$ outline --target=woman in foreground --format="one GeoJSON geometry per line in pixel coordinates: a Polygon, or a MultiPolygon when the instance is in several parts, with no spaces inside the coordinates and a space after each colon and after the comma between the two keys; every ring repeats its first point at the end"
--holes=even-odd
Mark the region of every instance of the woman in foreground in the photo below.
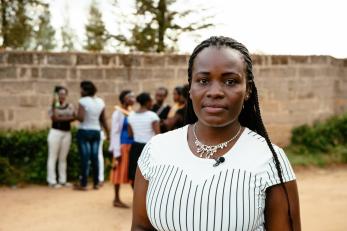
{"type": "Polygon", "coordinates": [[[271,143],[261,118],[257,92],[252,71],[252,62],[248,50],[238,42],[228,37],[211,37],[197,46],[189,59],[188,78],[190,93],[187,105],[186,126],[182,128],[157,136],[150,140],[144,149],[138,162],[135,184],[132,230],[271,230],[278,231],[301,230],[297,186],[292,168],[282,149],[271,143]]]}

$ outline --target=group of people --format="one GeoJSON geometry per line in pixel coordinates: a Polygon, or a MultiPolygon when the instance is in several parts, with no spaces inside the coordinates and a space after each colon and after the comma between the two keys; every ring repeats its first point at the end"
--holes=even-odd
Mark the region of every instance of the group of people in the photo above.
{"type": "Polygon", "coordinates": [[[67,101],[68,91],[66,87],[60,86],[56,86],[54,90],[54,96],[52,104],[49,110],[49,114],[52,121],[52,125],[48,135],[48,150],[47,173],[47,180],[49,187],[58,188],[71,185],[67,180],[67,158],[71,142],[71,122],[76,120],[80,121],[77,134],[78,149],[81,157],[80,182],[74,186],[75,189],[82,190],[87,190],[87,186],[89,171],[89,164],[91,161],[93,173],[93,188],[98,189],[104,180],[104,162],[102,152],[102,146],[103,140],[109,136],[109,130],[106,119],[105,112],[105,104],[103,100],[95,95],[97,90],[94,84],[90,81],[82,81],[80,85],[81,95],[77,109],[74,108],[73,104],[67,101]],[[56,174],[56,163],[58,160],[58,180],[56,174]],[[105,133],[101,132],[104,127],[105,133]]]}
{"type": "Polygon", "coordinates": [[[164,87],[158,88],[155,93],[155,103],[149,93],[144,92],[135,97],[134,93],[129,90],[123,90],[119,96],[120,105],[115,106],[112,116],[110,130],[107,123],[105,113],[105,104],[103,100],[95,95],[97,90],[94,84],[90,81],[82,81],[80,85],[81,89],[81,96],[77,110],[75,110],[73,104],[67,102],[68,89],[62,86],[57,86],[54,91],[55,96],[49,112],[52,121],[52,125],[48,137],[49,152],[47,166],[47,181],[50,187],[58,188],[72,185],[67,182],[66,171],[66,161],[71,142],[71,121],[79,120],[77,135],[78,148],[81,159],[80,182],[74,185],[74,189],[86,191],[88,182],[89,166],[91,162],[93,181],[93,188],[97,189],[103,185],[104,176],[103,139],[109,140],[109,151],[112,155],[112,169],[109,177],[114,186],[114,195],[113,206],[118,207],[129,207],[120,200],[119,192],[121,184],[129,184],[133,186],[138,159],[144,146],[154,135],[178,128],[183,126],[184,112],[187,99],[187,86],[177,86],[173,91],[173,107],[166,103],[168,95],[168,89],[164,87]],[[136,102],[140,105],[133,112],[133,106],[136,102]],[[58,160],[58,180],[55,166],[58,160]]]}
{"type": "MultiPolygon", "coordinates": [[[[68,123],[75,119],[80,121],[77,139],[82,159],[81,178],[75,189],[86,190],[89,158],[92,160],[94,189],[99,186],[97,160],[101,127],[105,127],[105,135],[110,141],[110,150],[113,156],[111,179],[115,186],[114,207],[128,207],[119,198],[120,184],[129,183],[134,187],[132,230],[292,230],[301,231],[298,191],[294,172],[283,150],[271,142],[261,117],[257,90],[253,73],[251,56],[244,45],[231,38],[221,36],[206,39],[195,48],[189,59],[188,66],[188,85],[174,89],[175,106],[169,107],[165,103],[168,92],[165,88],[159,88],[155,94],[156,102],[153,106],[151,96],[147,93],[140,93],[136,99],[140,106],[133,112],[130,107],[135,103],[135,96],[131,91],[122,91],[119,97],[121,103],[112,114],[112,125],[109,133],[106,121],[103,100],[94,96],[96,90],[93,84],[85,81],[81,83],[82,95],[77,112],[67,103],[61,102],[58,108],[52,107],[51,115],[53,122],[48,140],[59,137],[62,147],[62,159],[66,158],[70,136],[68,123]]],[[[63,173],[67,166],[63,164],[58,168],[61,174],[59,183],[66,184],[66,177],[63,173]]],[[[53,172],[49,170],[48,183],[55,183],[53,172]]],[[[50,145],[50,156],[56,149],[55,145],[50,145]]],[[[52,167],[52,161],[49,157],[48,168],[52,167]]],[[[59,95],[63,94],[61,89],[59,95]]]]}
{"type": "Polygon", "coordinates": [[[136,111],[132,111],[135,100],[135,96],[133,92],[129,90],[122,91],[119,96],[120,106],[116,106],[115,110],[112,114],[109,151],[113,153],[113,159],[111,177],[111,181],[114,185],[115,195],[113,203],[114,207],[129,207],[121,201],[119,195],[120,185],[130,183],[133,187],[134,183],[138,159],[144,147],[151,138],[157,134],[165,132],[181,126],[183,122],[183,118],[181,110],[185,107],[186,95],[184,92],[185,87],[176,87],[174,90],[174,95],[173,99],[176,104],[171,108],[165,101],[168,95],[168,89],[161,87],[156,90],[154,103],[149,93],[143,92],[136,97],[136,102],[140,105],[136,111]]]}

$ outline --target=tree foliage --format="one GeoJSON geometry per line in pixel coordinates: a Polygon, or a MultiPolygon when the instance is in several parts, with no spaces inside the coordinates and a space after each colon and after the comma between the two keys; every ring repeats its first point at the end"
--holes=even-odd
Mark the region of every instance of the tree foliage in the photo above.
{"type": "MultiPolygon", "coordinates": [[[[201,20],[191,22],[187,25],[183,25],[182,21],[189,21],[188,18],[197,10],[175,10],[171,7],[178,1],[174,0],[159,0],[155,1],[151,0],[135,0],[135,20],[132,26],[130,39],[122,35],[113,36],[119,41],[129,47],[141,51],[160,52],[174,50],[174,46],[178,39],[179,35],[186,32],[192,32],[213,26],[213,24],[207,22],[202,17],[201,20]]],[[[204,11],[203,9],[199,9],[199,11],[204,11]]]]}
{"type": "Polygon", "coordinates": [[[74,51],[75,49],[75,41],[77,40],[76,35],[70,26],[70,22],[69,17],[65,17],[63,25],[60,29],[61,34],[61,39],[62,43],[61,48],[63,51],[74,51]]]}
{"type": "Polygon", "coordinates": [[[4,47],[17,48],[21,48],[26,49],[30,46],[29,42],[31,38],[32,34],[32,27],[30,23],[29,23],[31,19],[27,16],[26,11],[26,5],[30,4],[30,1],[20,0],[13,1],[7,0],[1,0],[1,8],[2,16],[1,14],[2,21],[1,32],[3,38],[3,42],[2,46],[4,47]]]}
{"type": "Polygon", "coordinates": [[[43,9],[43,13],[39,16],[38,23],[38,28],[35,32],[35,44],[34,49],[37,50],[45,50],[45,51],[54,49],[56,45],[55,40],[55,31],[51,24],[50,23],[50,16],[49,6],[44,4],[43,9]]]}
{"type": "Polygon", "coordinates": [[[89,14],[89,23],[85,26],[87,39],[86,44],[84,48],[87,50],[92,51],[99,51],[103,50],[105,45],[107,41],[107,34],[106,30],[105,25],[102,19],[102,15],[95,2],[93,1],[90,7],[89,14]]]}
{"type": "Polygon", "coordinates": [[[54,30],[52,26],[50,26],[50,19],[49,4],[44,2],[43,0],[0,0],[1,4],[1,11],[0,9],[1,17],[1,30],[2,48],[21,49],[27,50],[30,49],[52,49],[54,46],[53,40],[54,34],[54,30]],[[44,41],[45,39],[50,41],[44,41]]]}
{"type": "Polygon", "coordinates": [[[71,51],[75,50],[75,45],[74,41],[75,39],[75,35],[72,29],[67,25],[61,27],[61,31],[62,47],[61,45],[62,50],[67,51],[71,51]]]}

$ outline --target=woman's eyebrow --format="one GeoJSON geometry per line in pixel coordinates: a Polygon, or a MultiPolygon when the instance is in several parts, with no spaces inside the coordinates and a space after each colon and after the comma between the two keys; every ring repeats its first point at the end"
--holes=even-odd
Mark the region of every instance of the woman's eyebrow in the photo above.
{"type": "Polygon", "coordinates": [[[233,71],[230,71],[222,73],[222,76],[235,75],[236,75],[240,77],[243,76],[241,74],[233,71]]]}
{"type": "MultiPolygon", "coordinates": [[[[234,71],[227,71],[223,73],[222,74],[223,78],[225,76],[232,75],[236,75],[240,77],[243,76],[239,73],[234,71]]],[[[195,75],[208,75],[212,74],[208,71],[206,71],[202,70],[204,71],[199,71],[194,74],[195,75]]]]}
{"type": "Polygon", "coordinates": [[[208,75],[211,73],[208,71],[198,71],[200,72],[196,72],[195,74],[208,75]]]}

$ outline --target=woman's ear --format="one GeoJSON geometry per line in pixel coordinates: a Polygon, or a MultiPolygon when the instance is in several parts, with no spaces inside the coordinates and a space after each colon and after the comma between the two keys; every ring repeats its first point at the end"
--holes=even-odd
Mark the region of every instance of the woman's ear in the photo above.
{"type": "Polygon", "coordinates": [[[248,82],[246,88],[246,93],[244,101],[247,101],[250,97],[252,93],[251,84],[250,86],[251,82],[248,82]]]}

